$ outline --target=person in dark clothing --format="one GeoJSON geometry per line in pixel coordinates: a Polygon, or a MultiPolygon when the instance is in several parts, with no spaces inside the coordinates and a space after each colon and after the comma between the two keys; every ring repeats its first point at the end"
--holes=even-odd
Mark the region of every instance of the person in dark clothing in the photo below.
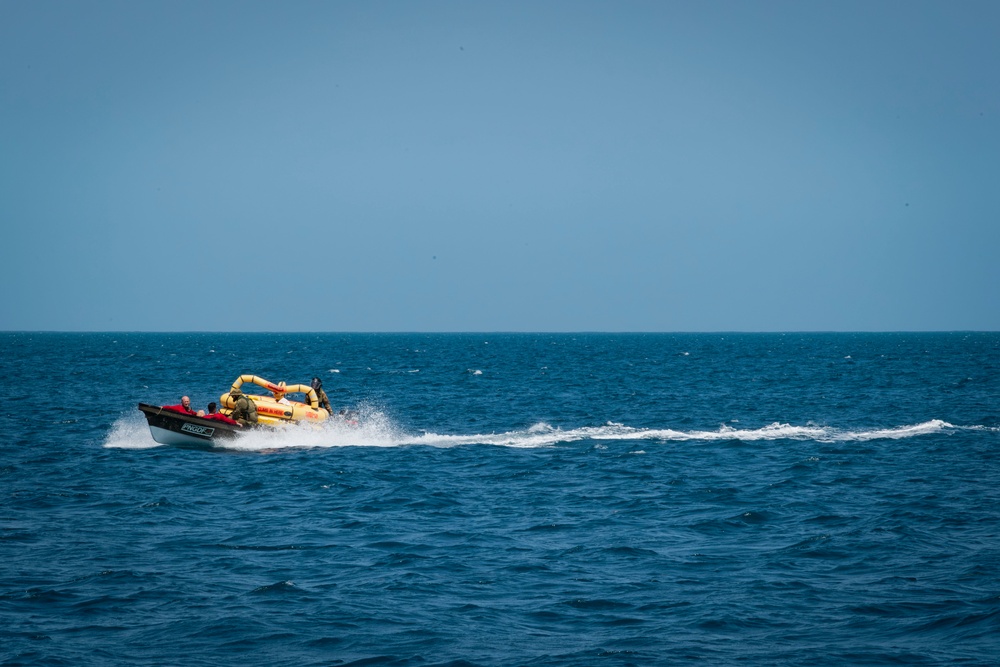
{"type": "Polygon", "coordinates": [[[231,389],[230,396],[234,403],[234,407],[229,417],[243,426],[258,423],[258,416],[256,406],[239,388],[231,389]]]}
{"type": "Polygon", "coordinates": [[[328,398],[322,387],[322,381],[317,376],[312,379],[311,385],[312,389],[316,392],[320,407],[326,410],[329,414],[333,414],[332,408],[328,398]]]}

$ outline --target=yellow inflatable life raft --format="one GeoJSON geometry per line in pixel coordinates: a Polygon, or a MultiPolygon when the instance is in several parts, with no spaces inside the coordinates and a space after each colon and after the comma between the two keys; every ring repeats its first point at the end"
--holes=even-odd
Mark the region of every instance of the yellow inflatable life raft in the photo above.
{"type": "Polygon", "coordinates": [[[231,397],[231,392],[240,388],[243,384],[248,382],[270,391],[272,395],[243,394],[254,402],[258,416],[258,423],[273,425],[287,424],[297,422],[317,423],[325,420],[330,416],[328,412],[319,406],[318,396],[312,387],[300,384],[288,385],[282,382],[276,384],[252,374],[243,374],[232,385],[230,391],[221,395],[220,402],[223,414],[229,415],[236,404],[231,397]],[[285,394],[304,394],[306,401],[297,401],[285,398],[285,394]]]}

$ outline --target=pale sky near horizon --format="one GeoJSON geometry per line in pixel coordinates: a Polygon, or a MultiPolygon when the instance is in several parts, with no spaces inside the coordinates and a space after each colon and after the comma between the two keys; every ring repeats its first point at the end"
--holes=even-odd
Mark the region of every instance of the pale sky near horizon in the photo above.
{"type": "Polygon", "coordinates": [[[70,2],[0,0],[0,253],[8,283],[0,293],[0,330],[157,331],[821,331],[1000,330],[1000,3],[991,1],[671,2],[70,2]]]}

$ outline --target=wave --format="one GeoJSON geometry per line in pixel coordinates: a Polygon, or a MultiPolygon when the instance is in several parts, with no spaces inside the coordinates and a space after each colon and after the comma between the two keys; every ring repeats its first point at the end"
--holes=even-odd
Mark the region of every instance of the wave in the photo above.
{"type": "MultiPolygon", "coordinates": [[[[268,451],[295,448],[433,446],[446,447],[485,445],[521,448],[541,448],[587,440],[592,441],[712,442],[736,440],[746,442],[785,440],[812,441],[825,443],[858,442],[886,439],[896,440],[963,430],[1000,430],[994,427],[974,426],[956,426],[939,419],[892,428],[848,429],[814,425],[801,426],[777,422],[758,428],[739,428],[723,425],[714,430],[679,430],[667,428],[637,428],[610,422],[604,425],[563,430],[545,423],[538,423],[526,429],[486,434],[442,434],[431,432],[408,434],[398,427],[380,410],[361,408],[357,426],[329,421],[321,425],[301,425],[280,430],[251,432],[223,445],[225,449],[239,451],[268,451]]],[[[138,449],[162,446],[152,440],[144,419],[138,414],[124,416],[113,425],[104,441],[104,447],[138,449]]]]}

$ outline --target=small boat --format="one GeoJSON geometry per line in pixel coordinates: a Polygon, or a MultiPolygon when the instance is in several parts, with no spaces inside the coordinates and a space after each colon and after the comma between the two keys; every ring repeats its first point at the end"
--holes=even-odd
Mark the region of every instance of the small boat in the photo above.
{"type": "Polygon", "coordinates": [[[235,439],[245,428],[212,419],[184,414],[159,406],[139,403],[138,408],[146,417],[153,440],[159,444],[187,447],[199,447],[212,446],[219,442],[235,439]]]}
{"type": "Polygon", "coordinates": [[[311,386],[299,384],[273,383],[255,375],[245,374],[234,380],[230,390],[220,396],[220,413],[228,417],[236,405],[230,394],[247,383],[258,386],[272,393],[268,394],[243,394],[253,402],[258,414],[258,422],[245,427],[207,416],[198,416],[177,410],[177,406],[161,406],[139,403],[138,408],[145,415],[154,441],[164,445],[203,447],[212,446],[222,441],[231,440],[248,430],[263,427],[279,427],[299,423],[319,424],[330,417],[330,413],[320,406],[316,391],[311,386]],[[302,394],[305,400],[299,401],[288,399],[287,394],[302,394]]]}

